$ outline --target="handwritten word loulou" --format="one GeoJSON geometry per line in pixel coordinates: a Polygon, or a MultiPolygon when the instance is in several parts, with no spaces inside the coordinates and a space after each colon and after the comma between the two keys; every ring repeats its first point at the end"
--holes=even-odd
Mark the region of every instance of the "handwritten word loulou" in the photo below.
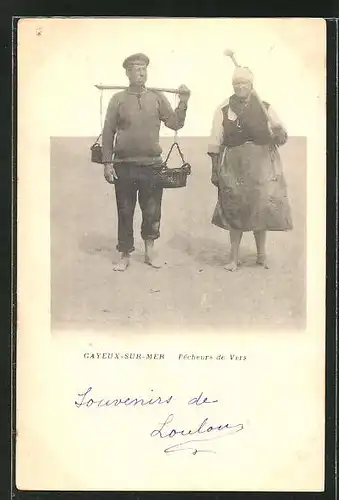
{"type": "MultiPolygon", "coordinates": [[[[150,434],[152,438],[157,437],[162,439],[173,438],[177,436],[183,436],[181,437],[192,436],[210,435],[212,434],[224,432],[224,434],[233,434],[243,430],[244,427],[242,423],[236,424],[232,424],[228,423],[216,425],[210,425],[208,417],[205,417],[201,423],[191,429],[182,429],[179,427],[175,427],[169,426],[172,422],[174,418],[174,414],[169,414],[165,421],[161,423],[159,428],[153,430],[150,434]]],[[[196,439],[178,443],[165,449],[165,453],[171,453],[180,451],[191,450],[193,455],[195,455],[199,452],[214,452],[211,450],[199,449],[194,446],[192,448],[192,443],[204,442],[205,441],[209,441],[212,439],[206,438],[201,439],[196,439]]],[[[212,440],[222,436],[221,435],[213,437],[212,440]]]]}

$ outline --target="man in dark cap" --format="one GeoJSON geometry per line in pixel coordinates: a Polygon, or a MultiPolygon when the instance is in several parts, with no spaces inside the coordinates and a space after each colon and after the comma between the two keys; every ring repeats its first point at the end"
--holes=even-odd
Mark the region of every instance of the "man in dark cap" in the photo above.
{"type": "Polygon", "coordinates": [[[163,189],[154,183],[154,170],[162,164],[161,154],[162,150],[159,144],[159,134],[161,122],[173,130],[178,130],[184,126],[186,116],[187,104],[190,94],[189,89],[183,85],[179,89],[179,102],[177,107],[174,111],[164,94],[158,91],[148,90],[145,86],[147,79],[147,68],[149,64],[149,59],[146,55],[138,53],[127,57],[123,63],[130,84],[127,90],[116,93],[110,100],[106,115],[103,132],[103,160],[105,167],[104,173],[106,181],[115,185],[116,198],[118,214],[118,242],[117,249],[121,254],[120,262],[113,269],[119,271],[125,271],[129,265],[130,255],[134,248],[133,220],[137,197],[142,213],[141,236],[145,244],[145,263],[156,268],[161,266],[160,261],[154,257],[154,242],[160,235],[161,204],[163,189]]]}

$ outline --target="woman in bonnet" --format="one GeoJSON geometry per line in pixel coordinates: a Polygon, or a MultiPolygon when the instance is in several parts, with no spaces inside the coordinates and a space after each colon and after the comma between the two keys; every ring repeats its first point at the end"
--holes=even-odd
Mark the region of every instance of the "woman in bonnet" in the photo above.
{"type": "Polygon", "coordinates": [[[212,220],[212,224],[229,231],[231,247],[230,261],[225,268],[230,271],[237,270],[239,262],[238,255],[243,231],[253,231],[257,250],[257,264],[267,268],[266,249],[266,231],[284,231],[292,229],[292,221],[285,180],[282,169],[278,147],[286,143],[287,133],[271,106],[266,102],[260,103],[253,91],[253,73],[246,67],[237,67],[233,75],[233,84],[234,94],[216,110],[213,122],[208,152],[212,160],[212,183],[218,187],[218,199],[212,220]],[[262,104],[266,109],[267,115],[262,108],[262,104]],[[269,123],[267,114],[271,118],[269,123]]]}

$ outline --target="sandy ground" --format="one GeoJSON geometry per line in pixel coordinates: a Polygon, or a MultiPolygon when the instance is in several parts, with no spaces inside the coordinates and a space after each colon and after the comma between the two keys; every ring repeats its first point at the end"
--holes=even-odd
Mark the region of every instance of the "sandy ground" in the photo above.
{"type": "MultiPolygon", "coordinates": [[[[164,194],[161,237],[156,246],[168,264],[163,269],[155,270],[143,264],[143,244],[140,238],[140,209],[136,213],[135,226],[136,248],[131,265],[126,273],[112,272],[112,262],[116,262],[119,256],[116,250],[116,208],[113,188],[104,181],[101,166],[90,162],[90,148],[93,138],[59,138],[51,138],[51,245],[52,329],[107,329],[115,333],[123,328],[148,329],[162,327],[177,328],[184,327],[193,333],[198,328],[208,327],[225,331],[231,328],[303,328],[305,319],[306,224],[306,139],[293,137],[281,150],[295,230],[285,233],[268,233],[269,271],[256,267],[253,233],[245,233],[241,248],[242,267],[235,273],[226,272],[222,267],[227,261],[229,249],[228,233],[213,226],[210,221],[216,200],[216,189],[210,183],[210,163],[206,154],[207,138],[181,138],[180,142],[187,160],[194,167],[186,189],[166,190],[164,194]]],[[[166,152],[170,141],[162,139],[163,148],[166,152]]]]}

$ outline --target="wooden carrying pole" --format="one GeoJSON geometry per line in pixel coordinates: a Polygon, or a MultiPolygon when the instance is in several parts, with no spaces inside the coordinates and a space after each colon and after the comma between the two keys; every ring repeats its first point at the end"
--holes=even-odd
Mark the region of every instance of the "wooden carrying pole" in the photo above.
{"type": "MultiPolygon", "coordinates": [[[[100,90],[124,90],[129,88],[128,86],[112,85],[106,85],[98,84],[94,86],[100,90]]],[[[154,91],[171,93],[175,94],[179,94],[179,89],[166,88],[148,87],[145,89],[149,90],[154,91]]]]}

